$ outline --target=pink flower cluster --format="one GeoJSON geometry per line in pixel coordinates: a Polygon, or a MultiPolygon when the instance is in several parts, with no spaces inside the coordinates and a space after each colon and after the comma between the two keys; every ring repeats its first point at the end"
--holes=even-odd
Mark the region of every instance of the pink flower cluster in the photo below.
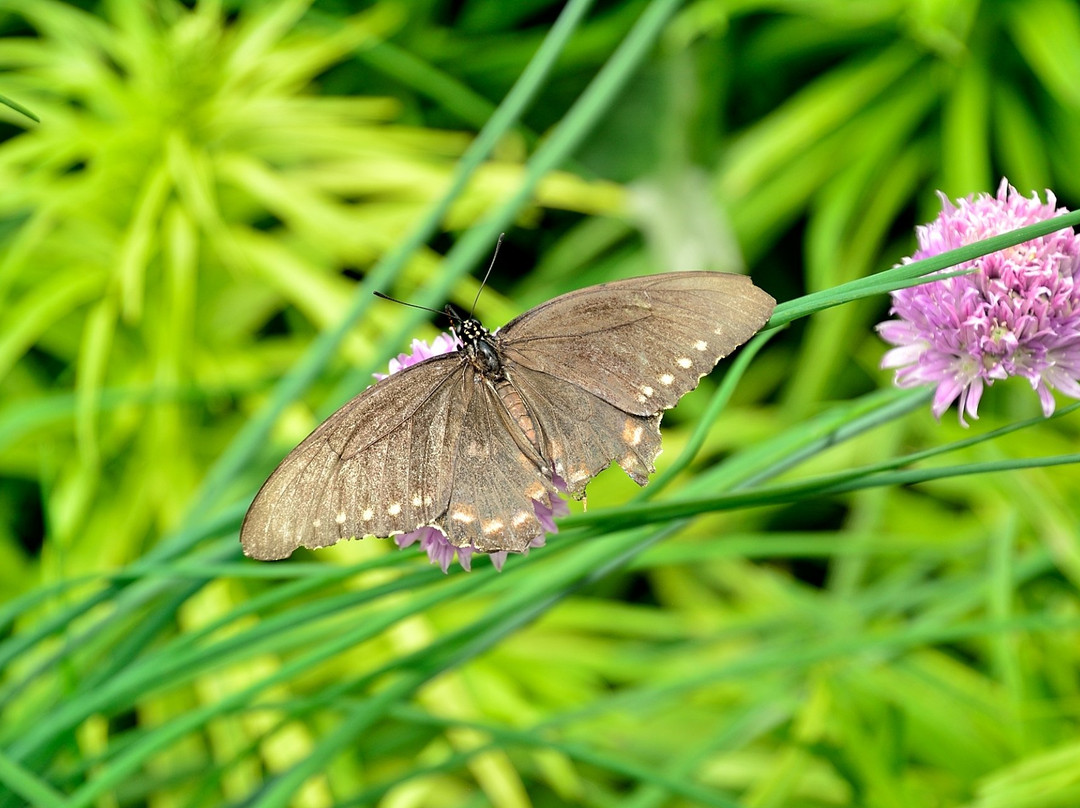
{"type": "Polygon", "coordinates": [[[404,368],[416,364],[427,359],[454,351],[461,347],[460,341],[455,334],[441,333],[435,337],[430,346],[425,341],[418,339],[412,340],[410,353],[403,353],[389,360],[387,374],[374,373],[375,378],[380,381],[398,372],[404,368]]]}
{"type": "MultiPolygon", "coordinates": [[[[426,526],[405,534],[394,536],[394,542],[403,549],[419,541],[421,549],[425,551],[433,564],[437,563],[446,574],[456,552],[459,564],[467,571],[471,570],[472,555],[478,551],[473,546],[456,547],[450,543],[442,532],[434,527],[426,526]]],[[[461,345],[456,336],[443,333],[438,335],[430,345],[419,339],[413,339],[410,354],[401,354],[389,362],[388,374],[374,374],[379,380],[426,359],[456,350],[461,345]]],[[[569,509],[564,499],[552,496],[550,504],[533,500],[534,510],[538,520],[548,533],[558,532],[553,518],[568,515],[569,509]]],[[[488,554],[494,566],[501,571],[508,554],[505,550],[488,554]]],[[[529,548],[543,547],[546,540],[543,536],[532,541],[529,548]]],[[[560,480],[555,478],[556,486],[564,490],[560,480]]]]}
{"type": "MultiPolygon", "coordinates": [[[[892,292],[892,314],[898,318],[876,326],[883,339],[896,346],[885,354],[881,367],[896,368],[895,383],[901,387],[936,384],[932,410],[938,418],[957,400],[960,423],[966,427],[965,414],[975,419],[984,387],[1011,376],[1025,377],[1039,396],[1044,414],[1051,415],[1055,407],[1052,389],[1080,399],[1080,238],[1070,227],[957,266],[961,269],[975,267],[975,272],[892,292]]],[[[933,223],[917,228],[919,250],[903,263],[919,260],[1030,224],[1068,213],[1068,209],[1055,207],[1055,196],[1048,190],[1046,205],[1035,194],[1028,200],[1003,179],[995,196],[980,194],[953,203],[940,192],[944,210],[933,223]]]]}

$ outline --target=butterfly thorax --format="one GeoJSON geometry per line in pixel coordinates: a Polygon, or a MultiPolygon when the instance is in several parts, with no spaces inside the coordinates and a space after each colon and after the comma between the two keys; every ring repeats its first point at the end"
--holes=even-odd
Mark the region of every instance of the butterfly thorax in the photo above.
{"type": "Polygon", "coordinates": [[[480,322],[474,319],[468,319],[461,322],[460,337],[463,345],[462,349],[476,369],[480,371],[484,377],[493,382],[504,378],[503,365],[491,334],[480,322]]]}

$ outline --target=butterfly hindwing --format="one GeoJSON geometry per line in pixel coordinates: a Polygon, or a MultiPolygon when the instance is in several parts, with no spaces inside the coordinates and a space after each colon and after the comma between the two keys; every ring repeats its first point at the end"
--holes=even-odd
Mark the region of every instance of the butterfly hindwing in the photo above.
{"type": "Polygon", "coordinates": [[[557,494],[549,475],[538,463],[545,462],[534,453],[524,451],[514,433],[517,429],[495,391],[480,375],[467,370],[465,384],[471,388],[455,455],[452,488],[446,514],[440,525],[452,545],[471,546],[483,552],[506,550],[522,553],[532,540],[543,536],[545,531],[536,516],[533,501],[546,507],[557,494]]]}
{"type": "Polygon", "coordinates": [[[506,370],[537,424],[545,454],[554,471],[565,483],[568,493],[578,496],[583,492],[588,481],[611,463],[616,462],[640,485],[645,485],[654,468],[653,463],[661,448],[659,428],[660,415],[641,416],[625,412],[581,387],[565,380],[509,363],[506,370]]]}

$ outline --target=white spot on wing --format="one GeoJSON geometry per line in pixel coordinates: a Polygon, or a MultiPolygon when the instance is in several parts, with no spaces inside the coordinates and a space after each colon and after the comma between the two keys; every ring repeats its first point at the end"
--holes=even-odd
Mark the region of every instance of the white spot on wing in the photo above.
{"type": "Polygon", "coordinates": [[[313,527],[317,528],[321,527],[322,521],[321,523],[321,519],[317,518],[312,522],[313,527]]]}
{"type": "Polygon", "coordinates": [[[343,511],[338,513],[334,520],[339,524],[344,524],[347,517],[346,513],[343,511]]]}
{"type": "Polygon", "coordinates": [[[643,432],[642,426],[628,419],[625,424],[622,436],[625,442],[632,446],[637,446],[641,440],[643,432]]]}
{"type": "Polygon", "coordinates": [[[412,500],[412,505],[415,507],[420,507],[422,504],[422,499],[419,495],[415,495],[412,500]]]}
{"type": "Polygon", "coordinates": [[[470,524],[476,520],[475,515],[463,509],[453,510],[451,517],[452,520],[466,524],[470,524]]]}
{"type": "Polygon", "coordinates": [[[483,532],[489,534],[500,532],[504,529],[505,525],[500,519],[494,519],[483,524],[483,532]]]}
{"type": "Polygon", "coordinates": [[[374,516],[374,512],[372,508],[368,507],[363,510],[361,517],[363,521],[371,521],[374,516]]]}
{"type": "Polygon", "coordinates": [[[570,482],[575,483],[589,479],[590,475],[587,469],[581,468],[572,472],[570,476],[570,482]]]}
{"type": "Polygon", "coordinates": [[[686,357],[682,357],[677,360],[677,364],[682,368],[687,369],[692,366],[692,360],[686,357]]]}
{"type": "Polygon", "coordinates": [[[388,515],[395,516],[401,513],[401,504],[396,502],[391,504],[388,508],[388,515]]]}
{"type": "Polygon", "coordinates": [[[651,397],[654,393],[654,389],[647,385],[645,385],[640,388],[642,393],[647,397],[651,397]]]}
{"type": "Polygon", "coordinates": [[[699,340],[694,343],[694,347],[697,351],[704,352],[708,347],[708,343],[703,340],[699,340]]]}
{"type": "Polygon", "coordinates": [[[527,511],[521,510],[511,519],[512,523],[515,527],[519,527],[530,519],[530,515],[527,511]]]}
{"type": "Polygon", "coordinates": [[[674,376],[670,374],[663,374],[659,379],[660,383],[666,386],[670,386],[674,380],[674,376]]]}

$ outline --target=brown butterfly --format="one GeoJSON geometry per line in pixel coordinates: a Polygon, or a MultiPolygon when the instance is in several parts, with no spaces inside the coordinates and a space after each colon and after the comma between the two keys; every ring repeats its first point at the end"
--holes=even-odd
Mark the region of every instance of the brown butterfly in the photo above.
{"type": "Polygon", "coordinates": [[[257,494],[244,520],[240,536],[244,553],[259,560],[282,559],[299,547],[318,548],[352,537],[387,537],[429,526],[437,528],[457,547],[471,546],[483,552],[521,552],[544,533],[533,504],[547,505],[558,495],[557,484],[579,497],[590,479],[615,461],[640,485],[645,485],[661,446],[659,420],[722,359],[764,326],[776,302],[744,276],[711,272],[677,272],[611,282],[573,291],[535,307],[492,333],[473,318],[459,318],[453,327],[462,347],[406,368],[369,387],[326,420],[284,459],[257,494]]]}

